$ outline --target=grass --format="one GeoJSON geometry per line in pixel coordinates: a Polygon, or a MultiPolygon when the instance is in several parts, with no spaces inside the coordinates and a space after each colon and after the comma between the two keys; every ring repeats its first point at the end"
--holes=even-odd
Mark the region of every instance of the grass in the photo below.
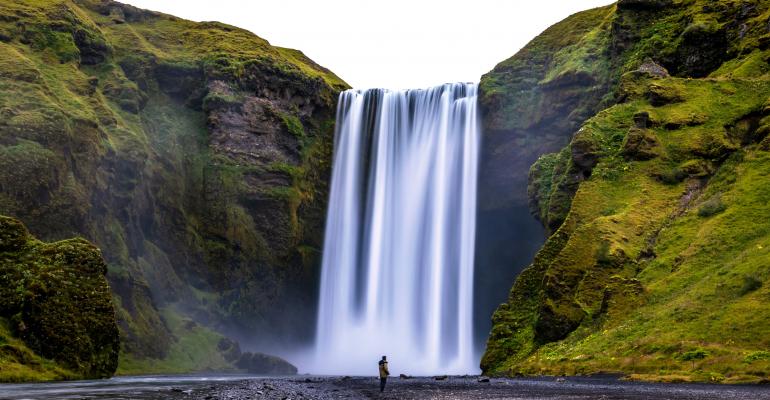
{"type": "Polygon", "coordinates": [[[28,348],[26,344],[11,333],[9,320],[5,318],[0,318],[0,382],[12,383],[17,382],[44,381],[75,379],[79,377],[77,373],[70,371],[53,361],[44,359],[28,348]]]}
{"type": "Polygon", "coordinates": [[[171,345],[167,356],[161,359],[149,358],[142,358],[123,352],[121,355],[117,375],[153,374],[186,373],[200,371],[234,371],[233,366],[223,358],[217,347],[219,343],[224,337],[220,334],[195,322],[172,308],[168,307],[161,310],[161,315],[166,325],[175,339],[171,345]]]}

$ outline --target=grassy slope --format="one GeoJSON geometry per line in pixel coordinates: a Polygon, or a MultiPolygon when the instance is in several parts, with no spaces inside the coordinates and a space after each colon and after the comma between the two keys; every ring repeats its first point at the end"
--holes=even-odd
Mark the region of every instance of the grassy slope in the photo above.
{"type": "Polygon", "coordinates": [[[0,381],[5,382],[20,382],[50,380],[59,380],[76,379],[78,375],[52,361],[41,357],[33,351],[21,340],[11,333],[9,326],[10,322],[4,318],[0,318],[0,381]]]}
{"type": "MultiPolygon", "coordinates": [[[[766,52],[756,47],[768,34],[760,24],[768,15],[768,2],[760,2],[740,21],[746,24],[743,37],[732,36],[735,17],[728,3],[709,8],[701,1],[685,1],[648,19],[641,13],[614,16],[616,29],[635,17],[639,38],[622,45],[624,49],[613,61],[611,73],[620,74],[635,69],[648,55],[665,64],[684,59],[687,31],[699,30],[704,24],[734,39],[729,46],[729,59],[709,72],[710,77],[697,79],[668,78],[657,79],[636,73],[625,74],[613,91],[621,103],[605,109],[585,123],[566,150],[572,157],[546,156],[533,171],[539,212],[555,203],[568,211],[531,266],[517,279],[508,302],[497,310],[482,367],[487,373],[582,374],[601,372],[623,372],[635,379],[738,382],[764,381],[770,374],[768,351],[770,282],[769,272],[768,173],[770,162],[764,106],[770,93],[766,52]],[[646,111],[651,119],[643,133],[656,141],[651,160],[630,156],[625,148],[637,114],[646,111]],[[591,174],[577,180],[573,197],[561,180],[591,174]],[[587,154],[598,160],[596,165],[575,165],[587,154]]],[[[681,62],[668,68],[683,76],[698,75],[699,70],[686,70],[681,62]]],[[[567,59],[552,69],[580,69],[585,64],[567,59]]]]}

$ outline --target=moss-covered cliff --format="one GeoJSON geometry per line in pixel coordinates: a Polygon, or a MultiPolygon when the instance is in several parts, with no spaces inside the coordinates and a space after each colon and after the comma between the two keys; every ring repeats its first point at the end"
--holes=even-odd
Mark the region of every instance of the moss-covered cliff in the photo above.
{"type": "Polygon", "coordinates": [[[71,239],[53,243],[42,243],[32,237],[21,222],[16,219],[0,216],[0,381],[20,381],[44,379],[101,378],[112,376],[118,366],[119,338],[110,288],[105,277],[107,268],[99,250],[93,245],[82,239],[71,239]]]}
{"type": "Polygon", "coordinates": [[[183,371],[229,365],[220,355],[211,357],[224,332],[248,345],[247,339],[299,340],[311,333],[315,296],[313,292],[322,233],[336,96],[347,84],[297,51],[275,47],[249,32],[216,22],[196,23],[106,0],[26,0],[0,3],[0,213],[21,219],[34,235],[49,241],[80,235],[100,246],[107,262],[123,345],[121,372],[183,371]]]}
{"type": "MultiPolygon", "coordinates": [[[[769,73],[770,1],[623,0],[615,5],[580,13],[552,27],[513,58],[501,64],[481,81],[489,133],[511,146],[541,141],[540,131],[529,125],[520,128],[522,118],[540,118],[538,124],[562,135],[572,126],[563,150],[544,155],[531,167],[528,179],[530,209],[552,233],[530,267],[519,276],[506,303],[496,311],[481,369],[490,374],[581,374],[618,371],[639,379],[722,381],[762,381],[770,377],[770,306],[770,253],[770,205],[769,73]],[[564,120],[554,122],[552,113],[564,116],[559,106],[569,111],[564,120]],[[522,132],[520,139],[503,130],[522,132]]],[[[551,144],[551,136],[545,134],[541,140],[551,144]]]]}

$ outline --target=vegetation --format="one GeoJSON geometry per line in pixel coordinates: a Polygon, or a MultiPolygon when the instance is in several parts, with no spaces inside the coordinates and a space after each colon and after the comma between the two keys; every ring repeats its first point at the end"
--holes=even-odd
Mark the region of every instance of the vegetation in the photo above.
{"type": "Polygon", "coordinates": [[[19,381],[110,377],[117,367],[119,344],[118,331],[108,283],[105,278],[106,266],[98,249],[81,238],[51,243],[41,243],[31,237],[19,220],[0,216],[0,361],[0,381],[19,381]]]}
{"type": "MultiPolygon", "coordinates": [[[[517,280],[506,303],[497,310],[481,369],[490,374],[586,374],[617,371],[633,379],[669,381],[763,382],[770,373],[770,364],[763,355],[769,344],[767,269],[770,225],[765,224],[769,194],[765,178],[770,172],[766,105],[770,90],[765,51],[759,44],[767,34],[764,22],[770,14],[770,3],[762,1],[742,9],[732,2],[678,1],[620,1],[617,5],[578,14],[553,27],[516,56],[485,77],[482,87],[503,93],[487,97],[493,117],[507,112],[493,103],[524,101],[504,88],[519,84],[505,72],[506,66],[525,63],[542,44],[567,40],[573,48],[548,61],[546,77],[585,73],[609,83],[600,102],[591,88],[572,93],[578,103],[590,99],[601,110],[585,121],[562,153],[543,156],[530,172],[530,207],[553,232],[528,269],[517,280]],[[548,216],[553,203],[569,208],[562,218],[548,216]],[[554,186],[564,179],[566,169],[576,178],[573,185],[554,186]],[[702,47],[703,43],[722,49],[716,53],[702,47]],[[517,100],[500,100],[501,96],[514,96],[517,100]]],[[[498,120],[502,127],[516,122],[498,120]]]]}
{"type": "MultiPolygon", "coordinates": [[[[333,130],[331,125],[337,94],[348,85],[298,51],[275,47],[246,30],[215,22],[197,23],[111,1],[26,0],[0,3],[0,213],[21,219],[36,236],[48,241],[83,235],[103,250],[121,337],[121,373],[191,371],[197,369],[231,368],[231,361],[223,361],[218,354],[216,327],[228,326],[291,340],[291,335],[308,335],[312,327],[305,322],[313,308],[313,281],[318,266],[333,130]],[[285,319],[284,306],[298,310],[285,319]],[[193,328],[185,329],[188,319],[197,323],[193,328]]],[[[81,373],[77,367],[55,376],[81,373]]]]}

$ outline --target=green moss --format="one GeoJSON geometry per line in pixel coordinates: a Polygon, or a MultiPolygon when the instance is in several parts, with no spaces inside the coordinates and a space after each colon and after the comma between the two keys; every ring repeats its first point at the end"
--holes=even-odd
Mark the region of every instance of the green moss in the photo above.
{"type": "Polygon", "coordinates": [[[6,217],[0,217],[0,318],[3,328],[0,332],[8,343],[2,346],[0,378],[15,381],[27,379],[100,378],[112,376],[117,366],[118,334],[109,286],[104,276],[106,267],[98,249],[83,239],[74,239],[47,244],[35,241],[19,221],[6,217]]]}
{"type": "Polygon", "coordinates": [[[290,114],[282,114],[281,117],[285,126],[290,133],[297,138],[300,139],[305,137],[305,133],[304,128],[302,124],[299,119],[295,116],[290,114]]]}
{"type": "MultiPolygon", "coordinates": [[[[188,302],[179,314],[207,315],[214,324],[227,324],[236,319],[251,331],[278,330],[273,322],[286,319],[273,310],[286,298],[311,305],[310,292],[319,256],[308,249],[320,247],[333,130],[330,123],[338,91],[348,87],[342,80],[298,51],[274,47],[248,31],[215,22],[197,23],[120,4],[94,1],[26,0],[0,4],[0,193],[0,213],[17,216],[46,241],[81,235],[95,241],[105,252],[122,342],[122,360],[136,360],[132,372],[157,362],[167,372],[182,364],[185,371],[212,366],[205,356],[182,356],[210,341],[194,329],[195,340],[182,345],[172,337],[173,318],[161,318],[158,308],[188,302]],[[276,105],[275,126],[276,141],[300,142],[295,154],[279,160],[245,160],[217,151],[211,144],[220,108],[241,114],[247,98],[276,105]],[[286,94],[311,101],[313,112],[274,100],[286,94]],[[278,288],[301,287],[301,296],[278,288]],[[210,90],[209,84],[221,85],[222,91],[210,90]]],[[[13,290],[26,291],[24,285],[14,285],[13,290]]]]}
{"type": "MultiPolygon", "coordinates": [[[[762,110],[770,89],[767,79],[690,79],[626,76],[629,90],[624,103],[607,108],[586,122],[566,149],[580,171],[588,171],[573,191],[567,216],[537,255],[532,265],[517,279],[507,303],[497,310],[481,369],[488,374],[586,374],[613,371],[627,374],[631,379],[671,381],[756,382],[768,374],[770,363],[760,358],[748,364],[745,357],[767,348],[768,326],[762,323],[770,314],[762,299],[767,295],[768,227],[763,223],[770,194],[764,184],[770,163],[767,153],[756,148],[757,111],[762,110]],[[649,129],[659,142],[657,157],[641,160],[627,159],[622,153],[627,134],[633,130],[634,114],[649,112],[649,129]],[[668,100],[661,102],[651,92],[668,100]]],[[[530,173],[531,191],[536,193],[533,211],[542,217],[554,193],[571,193],[554,185],[559,157],[551,154],[537,162],[530,173]]]]}
{"type": "Polygon", "coordinates": [[[175,339],[171,346],[167,357],[161,359],[151,358],[140,358],[133,354],[122,352],[117,375],[149,374],[186,373],[204,370],[213,371],[234,371],[232,364],[225,359],[218,348],[220,341],[225,338],[220,334],[185,317],[177,311],[171,308],[166,308],[160,311],[164,321],[175,339]]]}

